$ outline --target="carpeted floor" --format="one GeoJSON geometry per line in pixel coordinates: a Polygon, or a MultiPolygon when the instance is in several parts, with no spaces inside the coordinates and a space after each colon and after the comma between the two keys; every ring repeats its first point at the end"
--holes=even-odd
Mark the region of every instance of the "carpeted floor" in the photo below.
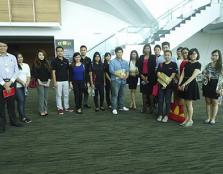
{"type": "MultiPolygon", "coordinates": [[[[165,173],[188,174],[209,173],[207,174],[223,173],[223,131],[222,118],[223,112],[222,105],[219,111],[217,122],[214,126],[203,124],[203,120],[207,117],[203,98],[199,101],[194,103],[194,126],[190,128],[184,128],[179,126],[176,122],[158,123],[152,115],[140,113],[140,94],[137,98],[138,110],[136,111],[123,112],[116,116],[112,115],[109,111],[102,111],[95,113],[93,108],[84,111],[84,115],[78,115],[74,113],[67,113],[63,116],[58,116],[55,107],[55,99],[53,90],[50,91],[49,106],[49,116],[46,118],[39,117],[37,113],[36,90],[31,90],[27,99],[27,115],[34,121],[30,124],[27,124],[22,128],[7,127],[6,133],[0,135],[0,174],[95,174],[117,174],[121,173],[136,174],[154,174],[165,173]]],[[[73,106],[73,95],[71,95],[71,102],[73,106]]]]}

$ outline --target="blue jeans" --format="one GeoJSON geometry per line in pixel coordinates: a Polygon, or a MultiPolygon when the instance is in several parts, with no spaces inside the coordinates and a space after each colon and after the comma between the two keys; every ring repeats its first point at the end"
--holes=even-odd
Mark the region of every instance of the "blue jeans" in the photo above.
{"type": "Polygon", "coordinates": [[[172,89],[163,89],[159,87],[158,98],[158,115],[160,115],[164,116],[169,114],[170,110],[171,103],[172,89]],[[165,111],[163,111],[164,99],[165,101],[165,111]]]}
{"type": "Polygon", "coordinates": [[[114,109],[123,108],[124,106],[124,92],[125,84],[118,82],[114,80],[112,80],[111,83],[111,89],[112,97],[111,101],[112,105],[112,109],[114,109]]]}
{"type": "Polygon", "coordinates": [[[17,108],[19,115],[20,119],[23,120],[21,119],[26,118],[25,113],[25,103],[26,99],[25,92],[25,88],[23,87],[19,88],[16,88],[16,94],[17,108]]]}

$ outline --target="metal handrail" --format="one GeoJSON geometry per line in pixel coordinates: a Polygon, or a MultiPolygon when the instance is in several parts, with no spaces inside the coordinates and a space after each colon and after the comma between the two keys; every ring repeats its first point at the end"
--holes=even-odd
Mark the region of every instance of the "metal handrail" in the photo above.
{"type": "MultiPolygon", "coordinates": [[[[160,29],[165,27],[169,23],[167,23],[160,28],[160,27],[159,23],[166,20],[167,18],[168,20],[170,16],[172,21],[173,17],[172,19],[174,13],[178,11],[176,10],[182,9],[187,5],[192,2],[197,0],[184,0],[182,1],[176,5],[171,9],[166,12],[157,18],[156,22],[152,23],[152,25],[150,27],[146,26],[148,27],[143,26],[143,27],[132,26],[128,26],[121,29],[115,33],[111,35],[91,48],[87,51],[89,52],[93,50],[99,46],[105,43],[112,38],[113,38],[119,33],[123,33],[121,32],[127,31],[128,33],[128,29],[132,27],[139,28],[138,34],[139,33],[144,29],[142,28],[149,28],[151,29],[149,35],[151,36],[157,31],[160,29]]],[[[213,0],[209,0],[209,3],[212,3],[213,0]]],[[[183,17],[181,21],[185,20],[183,19],[183,17]]],[[[183,15],[183,14],[184,13],[180,14],[183,15]]],[[[220,1],[222,0],[217,0],[220,1]]],[[[193,12],[192,10],[191,12],[193,12]]]]}

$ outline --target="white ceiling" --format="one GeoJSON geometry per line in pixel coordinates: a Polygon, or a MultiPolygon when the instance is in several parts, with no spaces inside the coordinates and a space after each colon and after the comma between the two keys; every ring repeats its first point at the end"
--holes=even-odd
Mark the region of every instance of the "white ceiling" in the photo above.
{"type": "Polygon", "coordinates": [[[140,0],[69,0],[69,1],[82,5],[90,7],[109,14],[118,18],[128,23],[133,26],[150,26],[153,22],[157,21],[155,19],[148,9],[149,8],[146,8],[144,3],[140,0]]]}

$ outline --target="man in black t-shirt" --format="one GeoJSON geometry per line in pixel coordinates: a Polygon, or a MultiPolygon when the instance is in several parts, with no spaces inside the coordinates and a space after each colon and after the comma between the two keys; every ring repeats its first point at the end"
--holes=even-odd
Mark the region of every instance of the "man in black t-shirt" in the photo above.
{"type": "Polygon", "coordinates": [[[56,48],[56,52],[57,56],[51,63],[52,69],[52,74],[53,82],[56,92],[56,102],[59,116],[64,114],[64,110],[68,112],[73,112],[73,109],[70,109],[69,104],[69,63],[68,59],[64,58],[64,51],[63,47],[59,46],[56,48]],[[63,108],[62,104],[62,100],[61,98],[63,94],[64,102],[64,108],[63,108]]]}
{"type": "Polygon", "coordinates": [[[86,108],[90,108],[90,106],[88,104],[88,99],[89,95],[88,90],[90,87],[90,79],[92,79],[92,71],[91,60],[90,58],[86,56],[87,51],[87,47],[84,45],[83,45],[80,47],[81,61],[84,65],[85,67],[85,82],[84,95],[83,106],[86,108]]]}

